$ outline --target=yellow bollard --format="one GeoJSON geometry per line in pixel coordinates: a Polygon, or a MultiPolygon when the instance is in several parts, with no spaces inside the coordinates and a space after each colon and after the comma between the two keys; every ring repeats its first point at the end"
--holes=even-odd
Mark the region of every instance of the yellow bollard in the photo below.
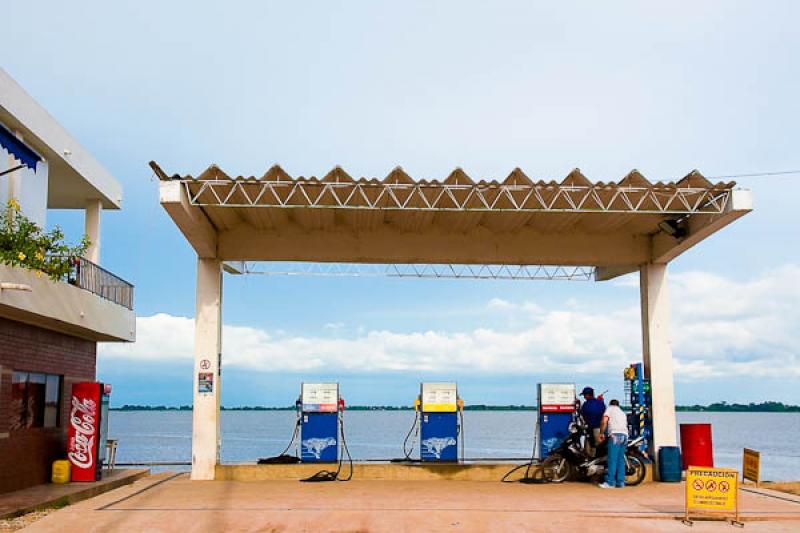
{"type": "Polygon", "coordinates": [[[55,460],[52,465],[52,470],[51,481],[55,484],[65,484],[70,482],[71,478],[71,463],[67,460],[55,460]]]}

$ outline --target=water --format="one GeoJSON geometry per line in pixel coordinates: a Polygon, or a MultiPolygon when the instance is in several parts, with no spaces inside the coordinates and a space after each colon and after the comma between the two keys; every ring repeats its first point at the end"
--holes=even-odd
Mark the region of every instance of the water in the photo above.
{"type": "MultiPolygon", "coordinates": [[[[740,469],[743,446],[757,450],[762,453],[762,478],[770,480],[800,480],[800,450],[796,447],[800,439],[800,413],[678,413],[678,423],[712,423],[715,465],[740,469]]],[[[130,412],[112,411],[108,436],[119,439],[118,463],[171,461],[188,462],[191,458],[191,412],[168,411],[158,412],[130,412]]],[[[288,445],[296,415],[289,411],[222,411],[222,462],[254,462],[257,458],[278,455],[288,445]]],[[[466,411],[465,416],[465,457],[470,458],[518,458],[522,460],[530,456],[536,413],[531,411],[466,411]]],[[[352,411],[345,414],[346,439],[354,459],[386,459],[402,457],[402,443],[414,419],[414,411],[352,411]]]]}

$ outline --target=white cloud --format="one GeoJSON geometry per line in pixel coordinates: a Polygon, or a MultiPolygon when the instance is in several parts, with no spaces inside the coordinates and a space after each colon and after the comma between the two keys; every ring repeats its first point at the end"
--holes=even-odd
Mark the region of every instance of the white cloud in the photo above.
{"type": "MultiPolygon", "coordinates": [[[[482,328],[460,332],[421,331],[409,333],[361,329],[349,334],[338,323],[323,326],[323,332],[337,331],[337,335],[293,336],[281,331],[268,332],[254,327],[226,325],[223,330],[223,359],[224,365],[269,372],[295,372],[337,367],[341,372],[442,371],[455,365],[464,371],[485,374],[528,372],[577,373],[614,372],[640,358],[641,346],[638,305],[621,309],[588,308],[579,302],[567,302],[562,309],[545,309],[531,302],[515,302],[494,298],[486,304],[490,309],[515,315],[505,330],[482,328]]],[[[800,309],[799,266],[789,265],[766,273],[751,281],[735,281],[718,275],[696,272],[673,275],[670,280],[676,373],[687,379],[731,375],[800,377],[800,359],[795,348],[800,345],[800,309]]],[[[104,357],[143,360],[192,360],[193,319],[159,314],[137,319],[137,342],[131,345],[113,344],[100,345],[104,357]]]]}
{"type": "Polygon", "coordinates": [[[751,280],[739,282],[717,275],[699,272],[686,273],[672,276],[670,283],[672,295],[674,324],[673,328],[674,350],[680,371],[688,376],[724,375],[800,377],[800,330],[796,327],[800,320],[800,265],[785,265],[751,280]]]}
{"type": "Polygon", "coordinates": [[[513,309],[516,305],[507,300],[499,298],[491,298],[487,304],[487,308],[491,310],[506,310],[513,309]]]}
{"type": "Polygon", "coordinates": [[[485,307],[489,310],[503,312],[520,310],[527,313],[538,313],[546,311],[543,308],[534,302],[528,301],[518,303],[499,298],[491,298],[485,307]]]}

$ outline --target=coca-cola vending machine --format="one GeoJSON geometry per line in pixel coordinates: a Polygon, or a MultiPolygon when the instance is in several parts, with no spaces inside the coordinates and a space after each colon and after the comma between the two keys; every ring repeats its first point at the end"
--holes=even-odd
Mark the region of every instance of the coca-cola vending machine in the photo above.
{"type": "Polygon", "coordinates": [[[71,481],[96,481],[101,479],[102,469],[105,460],[106,444],[108,429],[108,413],[111,385],[97,382],[81,382],[73,384],[70,408],[68,435],[68,457],[72,465],[71,481]]]}

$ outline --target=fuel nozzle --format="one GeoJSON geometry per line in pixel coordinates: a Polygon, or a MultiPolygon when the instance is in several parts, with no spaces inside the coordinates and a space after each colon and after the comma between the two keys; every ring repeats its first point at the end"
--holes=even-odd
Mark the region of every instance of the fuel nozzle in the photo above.
{"type": "Polygon", "coordinates": [[[464,401],[459,396],[457,399],[457,405],[458,409],[462,412],[464,411],[464,401]]]}
{"type": "Polygon", "coordinates": [[[341,412],[344,412],[345,410],[345,402],[344,398],[340,397],[338,401],[338,407],[341,412]]]}
{"type": "Polygon", "coordinates": [[[417,396],[414,401],[414,409],[415,411],[419,411],[421,403],[421,400],[419,396],[417,396]]]}

